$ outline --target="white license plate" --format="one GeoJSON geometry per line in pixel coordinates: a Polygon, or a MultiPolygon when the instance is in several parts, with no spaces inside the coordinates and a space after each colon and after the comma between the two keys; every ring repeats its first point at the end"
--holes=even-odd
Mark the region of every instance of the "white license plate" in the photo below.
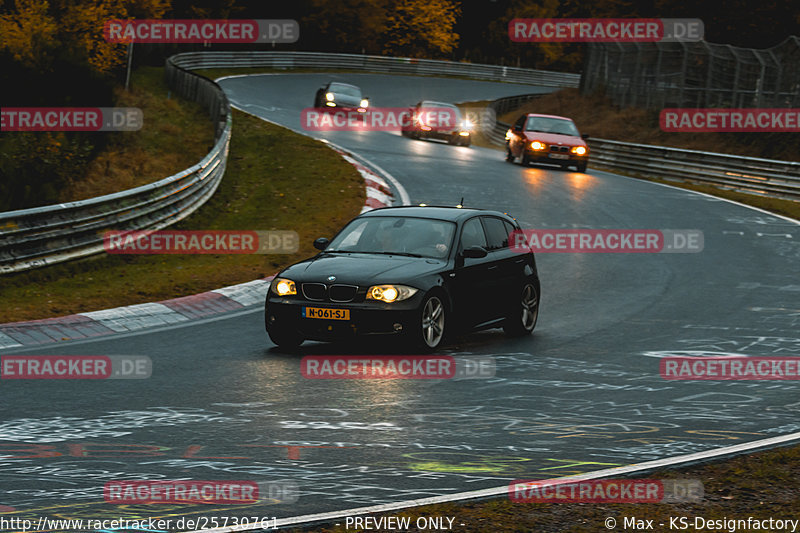
{"type": "Polygon", "coordinates": [[[569,159],[569,155],[567,154],[554,153],[550,153],[549,156],[550,158],[559,159],[569,159]]]}

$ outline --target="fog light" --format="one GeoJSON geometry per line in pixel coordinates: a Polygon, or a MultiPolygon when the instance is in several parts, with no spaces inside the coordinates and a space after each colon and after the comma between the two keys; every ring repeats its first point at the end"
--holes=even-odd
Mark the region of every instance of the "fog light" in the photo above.
{"type": "Polygon", "coordinates": [[[395,332],[399,332],[402,331],[403,327],[402,324],[398,323],[393,324],[393,328],[395,332]]]}

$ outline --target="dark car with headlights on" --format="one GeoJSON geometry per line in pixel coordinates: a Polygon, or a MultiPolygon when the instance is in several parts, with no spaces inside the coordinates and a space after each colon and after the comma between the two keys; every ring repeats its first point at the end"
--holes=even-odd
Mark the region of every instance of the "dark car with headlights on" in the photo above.
{"type": "Polygon", "coordinates": [[[531,162],[554,164],[566,168],[570,166],[575,166],[578,172],[585,172],[587,167],[589,155],[589,148],[585,141],[589,136],[580,134],[573,121],[569,118],[553,115],[527,114],[521,116],[506,133],[506,160],[510,162],[517,161],[526,167],[531,162]]]}
{"type": "Polygon", "coordinates": [[[369,99],[363,96],[360,88],[356,86],[339,82],[330,82],[317,90],[314,101],[314,108],[334,108],[355,109],[359,112],[366,113],[369,106],[369,99]]]}
{"type": "Polygon", "coordinates": [[[282,347],[294,347],[308,339],[324,341],[337,340],[372,334],[403,337],[425,351],[436,349],[451,333],[501,327],[510,335],[524,335],[533,332],[538,316],[540,285],[533,252],[518,253],[509,246],[509,234],[520,228],[514,219],[500,212],[456,207],[404,207],[374,209],[353,219],[331,240],[320,238],[313,244],[322,251],[315,256],[284,269],[272,280],[265,305],[266,330],[274,343],[282,347]]]}
{"type": "Polygon", "coordinates": [[[474,126],[469,120],[463,117],[459,108],[452,104],[432,101],[420,101],[409,109],[409,121],[401,130],[402,135],[417,139],[433,139],[446,140],[449,144],[466,146],[470,146],[472,130],[474,126]]]}

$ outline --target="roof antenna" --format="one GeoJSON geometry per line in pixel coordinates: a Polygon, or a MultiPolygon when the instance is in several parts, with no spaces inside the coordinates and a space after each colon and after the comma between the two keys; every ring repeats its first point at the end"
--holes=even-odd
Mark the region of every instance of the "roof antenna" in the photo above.
{"type": "Polygon", "coordinates": [[[464,202],[464,198],[462,197],[457,207],[461,208],[462,207],[463,207],[464,202]]]}

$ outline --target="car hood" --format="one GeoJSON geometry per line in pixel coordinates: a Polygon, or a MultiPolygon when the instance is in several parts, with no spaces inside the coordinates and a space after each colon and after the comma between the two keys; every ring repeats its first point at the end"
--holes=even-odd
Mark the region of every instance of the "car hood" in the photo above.
{"type": "Polygon", "coordinates": [[[570,146],[587,146],[585,142],[582,138],[568,135],[549,133],[526,131],[525,136],[528,141],[532,141],[537,140],[550,145],[550,144],[570,146]]]}
{"type": "Polygon", "coordinates": [[[378,283],[399,283],[442,270],[446,264],[443,260],[385,255],[376,255],[357,253],[331,253],[322,254],[294,265],[284,270],[280,275],[298,282],[306,282],[313,281],[330,284],[328,276],[336,276],[335,283],[353,284],[361,286],[378,283]]]}

